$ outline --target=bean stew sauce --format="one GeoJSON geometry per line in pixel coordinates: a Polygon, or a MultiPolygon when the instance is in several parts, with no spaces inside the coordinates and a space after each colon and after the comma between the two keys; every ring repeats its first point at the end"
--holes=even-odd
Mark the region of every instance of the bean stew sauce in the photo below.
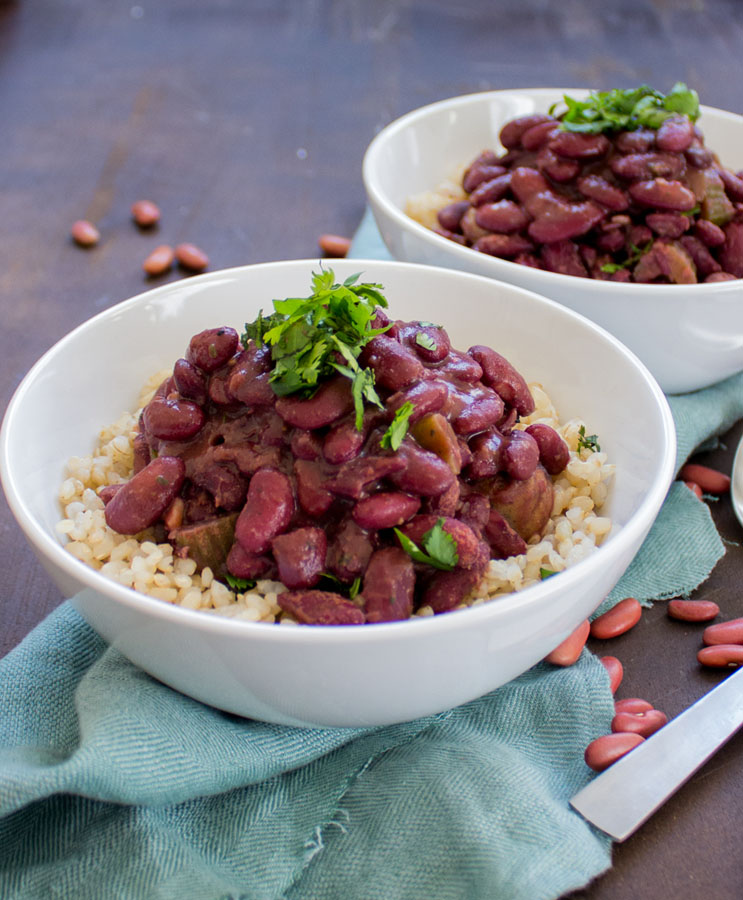
{"type": "Polygon", "coordinates": [[[152,526],[183,555],[236,585],[274,577],[289,589],[278,596],[281,608],[297,622],[315,624],[363,624],[407,619],[423,605],[440,614],[461,604],[483,576],[490,560],[526,552],[526,541],[544,529],[553,507],[552,477],[569,462],[568,446],[549,425],[514,426],[535,407],[526,381],[501,354],[486,346],[454,349],[444,328],[430,322],[393,320],[376,304],[352,367],[331,361],[331,373],[310,390],[277,393],[277,349],[224,326],[198,333],[140,415],[133,476],[126,483],[103,488],[106,521],[113,530],[130,535],[152,526]],[[357,389],[360,373],[373,388],[360,404],[357,389]]]}

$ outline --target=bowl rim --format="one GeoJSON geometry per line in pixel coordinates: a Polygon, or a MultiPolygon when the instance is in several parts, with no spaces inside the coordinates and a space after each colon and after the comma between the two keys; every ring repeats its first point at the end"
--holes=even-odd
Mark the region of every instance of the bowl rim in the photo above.
{"type": "MultiPolygon", "coordinates": [[[[11,468],[11,448],[14,424],[28,391],[51,359],[82,333],[94,328],[97,323],[120,315],[122,311],[185,288],[241,278],[243,274],[254,270],[300,268],[318,264],[310,258],[257,263],[213,271],[158,286],[115,304],[85,320],[53,344],[28,371],[11,397],[0,430],[0,482],[16,520],[40,559],[49,560],[68,577],[126,607],[164,621],[186,625],[217,636],[241,635],[267,641],[325,643],[407,640],[414,631],[418,638],[453,629],[469,628],[515,606],[526,611],[556,589],[553,578],[519,592],[514,592],[474,606],[438,615],[363,625],[314,625],[310,627],[277,627],[273,623],[251,622],[192,610],[145,595],[115,582],[68,553],[61,542],[37,520],[22,497],[11,468]]],[[[638,371],[657,409],[664,438],[664,452],[653,483],[630,520],[604,546],[617,557],[637,540],[638,534],[648,530],[663,503],[675,471],[676,433],[669,403],[649,370],[622,342],[591,320],[536,292],[498,281],[496,286],[557,310],[562,315],[577,321],[608,343],[638,371]]],[[[430,276],[485,283],[492,289],[494,278],[418,263],[361,258],[333,260],[333,265],[407,270],[430,276]]],[[[559,573],[561,590],[569,592],[596,568],[604,567],[603,546],[577,564],[559,573]]]]}
{"type": "MultiPolygon", "coordinates": [[[[411,231],[420,239],[441,250],[445,249],[466,268],[473,252],[473,248],[463,246],[440,235],[408,216],[382,189],[376,176],[379,164],[378,159],[388,141],[420,121],[443,110],[501,100],[513,96],[536,97],[558,93],[587,96],[592,89],[584,88],[536,87],[473,92],[436,101],[414,109],[393,120],[377,133],[367,147],[362,160],[362,178],[368,198],[374,209],[379,208],[403,230],[411,231]]],[[[671,293],[674,300],[694,294],[700,290],[710,293],[732,292],[743,285],[742,279],[714,282],[700,282],[693,284],[641,284],[592,279],[538,269],[534,269],[530,274],[537,279],[544,279],[545,291],[558,278],[559,284],[586,285],[600,283],[602,292],[607,290],[607,296],[629,290],[652,287],[653,293],[668,300],[671,293]]],[[[506,265],[505,272],[523,269],[521,265],[510,260],[481,253],[478,257],[487,266],[493,266],[493,278],[498,278],[500,266],[506,265]]],[[[701,115],[709,114],[734,121],[743,128],[743,115],[700,104],[701,115]]]]}

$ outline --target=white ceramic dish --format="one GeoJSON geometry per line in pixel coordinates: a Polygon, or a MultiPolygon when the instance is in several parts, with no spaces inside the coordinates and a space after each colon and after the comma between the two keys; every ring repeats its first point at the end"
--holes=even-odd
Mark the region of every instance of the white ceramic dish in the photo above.
{"type": "MultiPolygon", "coordinates": [[[[363,175],[368,200],[385,244],[396,259],[454,268],[499,279],[545,295],[587,316],[614,334],[641,358],[668,394],[704,388],[743,369],[743,280],[694,285],[650,285],[604,282],[538,270],[471,250],[432,232],[404,213],[407,198],[435,188],[484,149],[500,149],[498,134],[503,124],[517,116],[546,111],[566,93],[576,97],[586,96],[587,90],[542,88],[480,93],[449,99],[412,111],[384,128],[371,143],[364,158],[363,175]]],[[[743,117],[704,106],[698,123],[704,132],[706,146],[716,152],[724,164],[736,170],[743,168],[743,117]]]]}
{"type": "Polygon", "coordinates": [[[110,581],[65,552],[53,528],[61,516],[56,499],[67,457],[89,452],[100,428],[135,406],[139,388],[147,377],[181,356],[192,334],[208,327],[230,324],[239,329],[280,296],[306,296],[317,261],[278,262],[212,273],[169,284],[112,307],[73,331],[46,353],[27,375],[10,403],[0,437],[0,472],[10,506],[37,555],[62,592],[99,633],[145,671],[189,696],[236,714],[292,725],[354,726],[393,723],[441,711],[485,694],[537,663],[597,607],[631,561],[656,516],[672,479],[675,457],[675,433],[668,405],[657,384],[634,356],[609,334],[562,306],[514,287],[446,269],[378,261],[344,260],[332,264],[339,279],[361,270],[365,279],[383,283],[394,316],[433,319],[445,325],[456,348],[488,342],[506,355],[528,379],[544,382],[564,417],[583,416],[618,469],[608,508],[617,529],[595,554],[567,571],[521,593],[479,607],[431,618],[368,626],[291,627],[227,620],[163,603],[110,581]]]}

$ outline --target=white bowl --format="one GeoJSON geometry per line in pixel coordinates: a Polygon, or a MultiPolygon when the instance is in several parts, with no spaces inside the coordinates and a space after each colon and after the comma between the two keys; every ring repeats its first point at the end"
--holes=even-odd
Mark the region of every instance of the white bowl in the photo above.
{"type": "Polygon", "coordinates": [[[90,453],[100,428],[136,406],[138,392],[147,377],[181,357],[192,334],[206,328],[229,324],[239,329],[280,296],[306,296],[317,260],[262,264],[208,274],[169,284],[120,303],[81,325],[49,350],[23,380],[9,406],[0,437],[0,472],[10,506],[39,558],[64,595],[105,639],[152,676],[203,702],[243,716],[292,725],[349,726],[395,723],[448,709],[489,692],[536,664],[598,606],[633,558],[661,506],[674,472],[675,432],[666,399],[644,366],[612,336],[564,307],[515,287],[447,269],[372,260],[333,261],[338,279],[362,270],[365,279],[383,283],[394,317],[438,320],[448,329],[455,347],[466,349],[474,343],[490,343],[510,359],[527,379],[545,383],[564,418],[583,416],[618,469],[607,509],[617,528],[598,551],[574,567],[527,590],[481,606],[428,618],[376,625],[291,627],[229,620],[160,602],[111,581],[65,552],[54,526],[62,516],[56,498],[68,457],[90,453]]]}
{"type": "MultiPolygon", "coordinates": [[[[704,388],[743,369],[743,280],[693,285],[630,284],[599,281],[540,270],[478,252],[440,236],[404,214],[407,198],[435,188],[484,149],[500,149],[499,130],[508,120],[535,112],[545,112],[566,93],[579,98],[588,93],[581,89],[542,88],[478,93],[441,101],[406,114],[383,129],[370,144],[363,161],[363,177],[368,200],[385,244],[396,259],[448,267],[488,276],[540,293],[583,314],[613,333],[640,357],[668,394],[704,388]]],[[[698,123],[704,132],[706,146],[717,153],[723,163],[735,170],[743,169],[743,117],[704,106],[698,123]]]]}

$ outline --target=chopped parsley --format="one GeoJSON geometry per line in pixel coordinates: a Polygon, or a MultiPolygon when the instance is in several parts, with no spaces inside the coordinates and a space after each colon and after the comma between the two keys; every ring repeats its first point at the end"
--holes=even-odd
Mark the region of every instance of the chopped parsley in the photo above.
{"type": "Polygon", "coordinates": [[[232,589],[237,592],[243,592],[256,586],[256,581],[237,577],[228,573],[225,576],[225,580],[232,589]]]}
{"type": "Polygon", "coordinates": [[[590,435],[585,435],[585,426],[583,425],[579,427],[578,451],[584,449],[588,449],[594,452],[600,452],[601,448],[598,442],[598,438],[596,434],[590,435]]]}
{"type": "Polygon", "coordinates": [[[377,307],[387,308],[388,302],[381,292],[382,285],[370,283],[357,283],[360,273],[350,276],[341,284],[336,283],[333,269],[319,271],[312,274],[312,295],[304,298],[289,298],[273,301],[274,312],[264,318],[262,309],[254,322],[246,323],[242,341],[245,347],[251,339],[259,346],[270,345],[273,365],[269,378],[274,393],[279,397],[291,394],[311,395],[322,381],[338,372],[351,380],[356,416],[356,428],[362,430],[364,401],[383,408],[375,389],[373,371],[360,366],[357,360],[364,347],[375,336],[385,331],[387,327],[371,328],[377,307]]]}
{"type": "Polygon", "coordinates": [[[422,549],[396,527],[394,531],[402,548],[414,561],[426,564],[444,571],[452,571],[459,560],[457,543],[453,536],[444,530],[443,525],[444,521],[441,517],[433,527],[423,534],[421,539],[422,549]]]}
{"type": "MultiPolygon", "coordinates": [[[[692,121],[696,121],[700,114],[698,94],[679,81],[666,95],[646,85],[631,89],[618,89],[600,92],[591,92],[586,100],[579,101],[564,94],[563,101],[567,109],[558,115],[563,129],[567,131],[595,134],[608,131],[634,130],[641,127],[658,128],[670,116],[680,114],[688,116],[692,121]]],[[[554,104],[550,111],[552,115],[559,104],[554,104]]]]}
{"type": "Polygon", "coordinates": [[[540,567],[540,577],[542,581],[548,578],[557,574],[557,571],[542,567],[540,567]]]}
{"type": "Polygon", "coordinates": [[[391,449],[395,451],[399,448],[408,430],[410,417],[414,411],[414,406],[410,401],[406,401],[395,413],[391,423],[381,439],[380,446],[385,449],[391,449]]]}
{"type": "Polygon", "coordinates": [[[434,340],[425,331],[421,331],[416,334],[416,343],[420,346],[432,352],[436,350],[438,346],[434,340]]]}
{"type": "Polygon", "coordinates": [[[630,245],[630,253],[624,261],[619,263],[608,263],[604,264],[600,267],[601,271],[609,274],[613,274],[621,269],[628,268],[632,266],[653,247],[653,241],[652,239],[641,248],[634,245],[630,245]]]}
{"type": "Polygon", "coordinates": [[[361,588],[361,577],[357,576],[352,583],[349,588],[349,599],[354,600],[359,593],[361,588]]]}

